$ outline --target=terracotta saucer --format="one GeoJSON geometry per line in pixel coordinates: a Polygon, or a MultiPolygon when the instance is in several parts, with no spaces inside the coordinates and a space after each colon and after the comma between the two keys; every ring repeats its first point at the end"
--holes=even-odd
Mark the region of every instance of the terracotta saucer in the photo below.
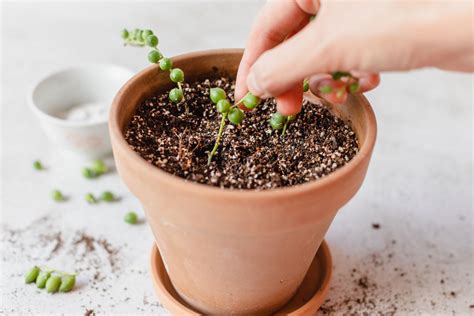
{"type": "MultiPolygon", "coordinates": [[[[325,241],[323,241],[315,256],[306,276],[297,292],[290,302],[277,312],[274,315],[313,315],[323,303],[329,288],[329,283],[332,273],[332,258],[328,247],[325,241]]],[[[195,310],[180,298],[172,285],[163,263],[158,248],[154,245],[151,252],[151,273],[156,292],[160,302],[174,315],[203,315],[195,310]]]]}

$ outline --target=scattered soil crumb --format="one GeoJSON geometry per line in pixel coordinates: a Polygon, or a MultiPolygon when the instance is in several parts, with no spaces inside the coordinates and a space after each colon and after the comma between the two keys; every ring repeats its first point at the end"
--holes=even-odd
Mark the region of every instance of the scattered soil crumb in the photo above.
{"type": "Polygon", "coordinates": [[[365,289],[369,288],[368,279],[368,278],[369,277],[365,276],[360,278],[359,279],[357,283],[360,287],[365,289]]]}
{"type": "MultiPolygon", "coordinates": [[[[56,214],[42,217],[33,221],[24,228],[11,228],[5,224],[0,224],[0,245],[2,249],[8,249],[8,251],[0,252],[2,263],[24,262],[20,268],[24,269],[33,264],[49,266],[79,273],[80,284],[77,288],[78,292],[94,290],[108,293],[111,287],[112,279],[120,275],[124,268],[123,259],[120,255],[120,250],[124,245],[118,247],[102,236],[95,236],[83,230],[77,230],[63,229],[60,224],[60,216],[56,214]]],[[[30,287],[22,287],[10,293],[10,299],[20,301],[25,294],[22,290],[31,291],[30,287]]],[[[22,278],[24,272],[12,275],[12,278],[22,278]]],[[[81,295],[80,302],[87,300],[87,296],[81,295]]],[[[92,301],[87,303],[92,304],[92,301]]]]}
{"type": "Polygon", "coordinates": [[[372,228],[376,230],[380,229],[381,225],[378,223],[372,223],[372,228]]]}
{"type": "Polygon", "coordinates": [[[88,235],[83,232],[80,232],[79,235],[73,242],[74,245],[79,245],[83,244],[85,247],[86,252],[83,254],[85,255],[90,252],[92,252],[95,250],[95,246],[94,245],[95,239],[92,237],[88,235]]]}
{"type": "MultiPolygon", "coordinates": [[[[111,269],[115,272],[117,269],[118,254],[119,250],[118,248],[114,248],[106,239],[100,238],[98,239],[82,231],[77,233],[73,239],[73,247],[70,248],[70,253],[77,254],[83,258],[90,254],[98,251],[105,252],[111,269]]],[[[100,270],[98,264],[91,265],[97,270],[94,275],[94,280],[101,280],[100,275],[101,277],[100,270]]]]}
{"type": "Polygon", "coordinates": [[[84,316],[94,316],[96,315],[95,311],[91,309],[92,310],[86,309],[85,314],[84,312],[84,316]]]}

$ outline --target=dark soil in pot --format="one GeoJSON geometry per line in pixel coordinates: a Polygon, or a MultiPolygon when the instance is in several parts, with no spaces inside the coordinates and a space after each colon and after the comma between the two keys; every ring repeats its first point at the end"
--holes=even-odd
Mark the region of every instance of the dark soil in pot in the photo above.
{"type": "Polygon", "coordinates": [[[208,80],[183,85],[185,100],[178,104],[170,103],[167,92],[144,101],[138,108],[129,125],[125,135],[132,149],[141,155],[145,160],[170,173],[188,180],[220,187],[243,189],[267,189],[295,185],[318,179],[329,174],[344,165],[354,157],[358,150],[357,137],[349,125],[329,112],[324,106],[304,101],[302,112],[290,124],[284,137],[281,136],[281,130],[273,130],[268,123],[271,114],[275,112],[275,101],[271,99],[265,100],[253,112],[246,112],[246,117],[238,127],[227,123],[217,154],[213,159],[211,165],[207,164],[208,157],[207,152],[211,151],[215,141],[221,117],[209,97],[209,88],[214,87],[221,87],[227,92],[229,100],[233,101],[234,82],[226,78],[212,81],[208,80]],[[185,113],[187,105],[189,112],[185,113]]]}

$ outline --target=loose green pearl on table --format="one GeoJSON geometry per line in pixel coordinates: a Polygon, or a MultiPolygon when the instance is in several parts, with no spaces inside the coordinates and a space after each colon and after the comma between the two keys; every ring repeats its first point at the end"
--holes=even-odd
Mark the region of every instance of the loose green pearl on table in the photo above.
{"type": "Polygon", "coordinates": [[[30,283],[35,282],[40,272],[40,268],[36,266],[32,268],[25,274],[25,283],[30,283]]]}
{"type": "Polygon", "coordinates": [[[61,283],[61,279],[60,277],[56,275],[51,275],[46,282],[45,287],[48,293],[55,293],[59,290],[61,283]]]}
{"type": "Polygon", "coordinates": [[[115,197],[113,193],[109,191],[104,191],[101,195],[101,199],[104,201],[109,202],[113,202],[115,199],[115,197]]]}
{"type": "Polygon", "coordinates": [[[138,221],[138,217],[136,213],[134,212],[130,212],[126,214],[124,218],[125,222],[126,222],[133,225],[134,223],[135,225],[138,221]]]}
{"type": "Polygon", "coordinates": [[[54,200],[58,202],[63,201],[64,201],[64,197],[61,191],[57,190],[53,190],[51,194],[51,195],[53,199],[54,200]]]}
{"type": "Polygon", "coordinates": [[[94,161],[91,168],[92,170],[93,171],[98,174],[103,174],[107,172],[108,171],[108,167],[103,160],[98,159],[94,161]]]}
{"type": "Polygon", "coordinates": [[[51,275],[51,273],[47,271],[41,271],[37,277],[36,280],[36,286],[41,289],[45,287],[47,281],[51,275]]]}
{"type": "Polygon", "coordinates": [[[61,284],[59,288],[59,292],[67,292],[71,291],[75,284],[76,279],[75,276],[76,275],[63,275],[61,279],[61,284]]]}

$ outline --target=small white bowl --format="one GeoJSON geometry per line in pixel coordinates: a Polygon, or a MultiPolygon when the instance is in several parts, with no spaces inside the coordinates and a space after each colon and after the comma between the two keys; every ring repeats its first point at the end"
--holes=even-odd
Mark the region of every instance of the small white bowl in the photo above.
{"type": "Polygon", "coordinates": [[[77,154],[83,158],[94,159],[103,157],[111,153],[111,146],[108,131],[108,116],[109,108],[115,95],[125,82],[135,74],[130,70],[119,66],[102,64],[89,64],[81,66],[77,66],[55,72],[40,80],[31,90],[28,96],[28,102],[32,110],[38,118],[45,132],[54,145],[63,150],[77,154]],[[85,119],[83,110],[77,111],[78,107],[83,107],[88,105],[96,110],[96,117],[92,119],[85,119]],[[75,108],[77,112],[70,112],[75,108]]]}

